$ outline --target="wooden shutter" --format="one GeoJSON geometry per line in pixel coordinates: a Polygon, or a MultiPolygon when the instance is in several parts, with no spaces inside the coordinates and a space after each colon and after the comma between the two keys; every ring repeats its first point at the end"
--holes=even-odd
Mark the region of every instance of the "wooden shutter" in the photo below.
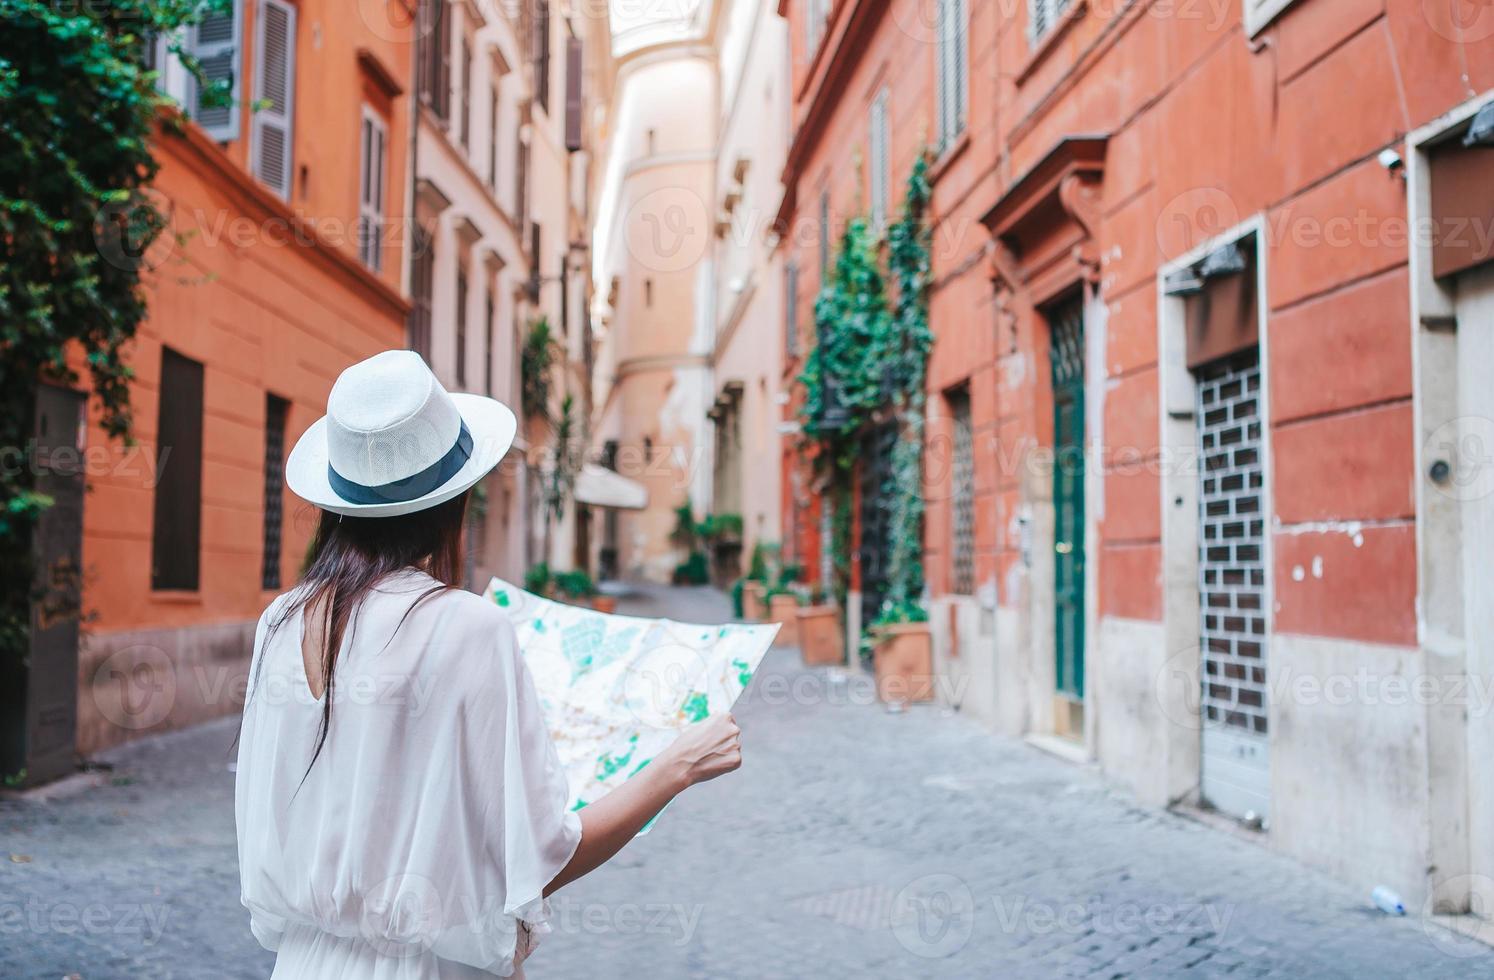
{"type": "Polygon", "coordinates": [[[162,469],[155,490],[152,542],[152,588],[159,590],[196,590],[199,586],[199,557],[201,524],[203,429],[203,365],[163,347],[158,402],[157,448],[162,469]]]}
{"type": "Polygon", "coordinates": [[[952,34],[954,43],[951,58],[953,64],[952,77],[954,87],[952,95],[953,130],[951,136],[957,136],[964,131],[967,120],[969,80],[968,75],[968,9],[967,0],[950,0],[953,10],[954,24],[952,34]]]}
{"type": "Polygon", "coordinates": [[[790,261],[785,270],[785,353],[790,359],[798,355],[798,320],[797,316],[799,271],[797,263],[790,261]]]}
{"type": "Polygon", "coordinates": [[[255,100],[257,108],[253,118],[251,150],[252,169],[256,177],[283,198],[289,200],[292,181],[292,160],[296,9],[282,0],[260,0],[256,52],[257,62],[255,100]]]}
{"type": "Polygon", "coordinates": [[[273,394],[266,394],[266,417],[265,450],[263,466],[264,480],[264,501],[262,547],[262,588],[267,591],[279,590],[281,586],[281,546],[283,515],[285,442],[285,433],[289,402],[273,394]]]}
{"type": "Polygon", "coordinates": [[[889,178],[888,90],[884,87],[872,102],[869,115],[869,189],[871,225],[879,230],[886,223],[888,199],[890,195],[889,178]]]}
{"type": "Polygon", "coordinates": [[[364,106],[360,143],[361,153],[358,247],[360,260],[377,272],[382,268],[382,241],[384,229],[388,137],[386,124],[370,107],[364,106]]]}
{"type": "Polygon", "coordinates": [[[565,143],[567,151],[575,152],[582,149],[583,97],[582,85],[583,79],[583,48],[581,38],[567,38],[566,54],[565,143]]]}
{"type": "Polygon", "coordinates": [[[499,286],[498,280],[494,278],[489,282],[485,305],[484,372],[484,393],[490,397],[494,397],[495,323],[496,313],[494,295],[499,286]]]}
{"type": "Polygon", "coordinates": [[[429,362],[432,318],[432,302],[434,267],[434,245],[432,237],[423,227],[417,224],[413,228],[411,246],[412,254],[412,304],[408,320],[409,346],[429,362]]]}
{"type": "Polygon", "coordinates": [[[456,309],[456,379],[458,387],[466,389],[467,342],[467,331],[468,281],[465,269],[459,268],[457,274],[456,309]]]}
{"type": "Polygon", "coordinates": [[[461,92],[459,131],[461,144],[465,150],[470,147],[472,71],[473,60],[470,40],[464,36],[462,43],[461,92]]]}
{"type": "Polygon", "coordinates": [[[537,0],[534,29],[534,73],[535,101],[548,112],[549,108],[550,73],[550,5],[548,0],[537,0]]]}
{"type": "Polygon", "coordinates": [[[489,139],[489,164],[488,168],[489,188],[496,192],[498,188],[498,163],[499,131],[501,100],[500,88],[496,85],[491,90],[489,121],[490,126],[489,139]]]}
{"type": "Polygon", "coordinates": [[[242,100],[242,86],[240,82],[241,54],[241,0],[235,0],[227,12],[207,15],[193,30],[191,50],[199,63],[202,74],[202,82],[193,83],[192,116],[212,138],[222,143],[238,138],[239,122],[238,108],[242,100]],[[214,87],[223,82],[229,83],[230,102],[226,105],[205,105],[205,83],[214,87]]]}

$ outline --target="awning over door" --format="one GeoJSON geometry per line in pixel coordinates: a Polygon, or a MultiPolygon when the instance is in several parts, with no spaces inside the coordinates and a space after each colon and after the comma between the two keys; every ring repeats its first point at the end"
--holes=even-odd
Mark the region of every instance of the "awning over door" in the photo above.
{"type": "Polygon", "coordinates": [[[646,507],[648,498],[647,489],[641,484],[599,465],[587,463],[582,468],[576,479],[574,490],[574,498],[577,502],[594,506],[637,510],[646,507]]]}

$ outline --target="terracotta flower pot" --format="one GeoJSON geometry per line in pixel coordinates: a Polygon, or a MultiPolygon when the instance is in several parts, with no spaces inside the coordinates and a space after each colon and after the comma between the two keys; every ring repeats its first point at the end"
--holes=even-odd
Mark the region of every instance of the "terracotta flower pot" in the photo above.
{"type": "Polygon", "coordinates": [[[618,602],[617,597],[608,595],[597,594],[591,597],[590,603],[592,608],[596,611],[607,614],[615,613],[618,602]]]}
{"type": "Polygon", "coordinates": [[[766,589],[763,583],[749,580],[744,582],[742,588],[742,597],[743,619],[750,621],[760,621],[765,618],[767,611],[765,599],[765,593],[766,589]]]}
{"type": "Polygon", "coordinates": [[[799,607],[797,596],[789,594],[776,594],[769,601],[769,622],[782,624],[775,641],[777,645],[790,646],[799,644],[797,614],[799,607]]]}
{"type": "Polygon", "coordinates": [[[933,698],[933,672],[931,634],[927,623],[908,623],[877,628],[874,634],[873,656],[875,680],[879,699],[886,703],[928,701],[933,698]]]}
{"type": "Polygon", "coordinates": [[[845,663],[844,643],[838,608],[832,604],[798,608],[797,613],[797,628],[803,662],[807,666],[819,666],[840,665],[845,663]]]}

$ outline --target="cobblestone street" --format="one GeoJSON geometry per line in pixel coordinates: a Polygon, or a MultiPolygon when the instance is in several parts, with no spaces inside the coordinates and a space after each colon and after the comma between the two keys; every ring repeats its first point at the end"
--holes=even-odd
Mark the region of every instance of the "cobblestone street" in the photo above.
{"type": "MultiPolygon", "coordinates": [[[[527,967],[531,978],[1218,976],[1369,977],[1466,977],[1494,972],[1494,956],[1410,915],[1396,920],[1372,910],[1364,896],[1242,839],[1178,816],[1136,809],[1090,773],[1019,742],[994,738],[966,719],[927,706],[892,715],[871,702],[870,683],[837,684],[802,669],[793,649],[771,653],[739,710],[746,759],[742,772],[688,792],[612,864],[566,890],[554,900],[555,928],[527,967]]],[[[114,754],[110,781],[66,799],[0,803],[0,978],[266,978],[273,960],[254,943],[238,901],[229,749],[236,722],[226,720],[138,744],[114,754]]],[[[716,621],[730,612],[715,592],[677,590],[632,596],[620,610],[716,621]]]]}

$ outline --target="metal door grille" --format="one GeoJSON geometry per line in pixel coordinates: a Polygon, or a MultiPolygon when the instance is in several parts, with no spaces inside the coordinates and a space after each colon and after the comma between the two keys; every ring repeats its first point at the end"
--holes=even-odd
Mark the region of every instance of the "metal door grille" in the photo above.
{"type": "Polygon", "coordinates": [[[952,455],[952,536],[951,591],[960,594],[972,594],[974,589],[974,489],[973,440],[969,397],[964,391],[953,394],[949,399],[953,426],[952,455]]]}
{"type": "Polygon", "coordinates": [[[1260,369],[1256,350],[1201,372],[1197,386],[1202,459],[1200,570],[1201,632],[1204,649],[1204,709],[1206,720],[1261,736],[1267,733],[1265,661],[1265,636],[1261,432],[1259,401],[1260,369]]]}
{"type": "Polygon", "coordinates": [[[1269,813],[1268,718],[1262,436],[1259,350],[1254,348],[1198,371],[1196,381],[1200,445],[1200,640],[1202,652],[1202,793],[1207,802],[1239,817],[1269,813]]]}

